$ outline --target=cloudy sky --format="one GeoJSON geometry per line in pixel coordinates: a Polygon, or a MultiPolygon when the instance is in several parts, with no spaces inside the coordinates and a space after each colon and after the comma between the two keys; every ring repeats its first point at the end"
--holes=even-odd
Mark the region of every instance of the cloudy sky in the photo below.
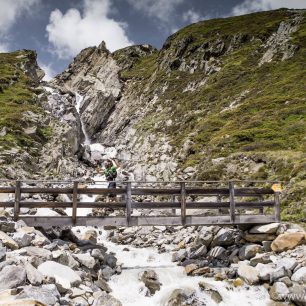
{"type": "Polygon", "coordinates": [[[256,11],[275,9],[283,7],[292,8],[306,8],[306,0],[0,0],[0,52],[22,49],[35,49],[38,54],[39,63],[46,72],[48,78],[64,70],[75,55],[85,47],[97,45],[103,40],[111,51],[133,44],[150,43],[159,49],[167,37],[174,32],[184,26],[200,20],[244,14],[256,11]]]}

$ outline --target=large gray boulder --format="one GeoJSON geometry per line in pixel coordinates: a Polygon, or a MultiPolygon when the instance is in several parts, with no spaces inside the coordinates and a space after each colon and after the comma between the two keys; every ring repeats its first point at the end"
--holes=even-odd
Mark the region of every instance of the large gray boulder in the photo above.
{"type": "Polygon", "coordinates": [[[49,285],[42,285],[42,287],[28,286],[23,287],[23,288],[22,292],[17,295],[15,299],[33,299],[41,302],[47,305],[53,305],[57,303],[60,297],[60,295],[55,285],[51,284],[47,284],[49,285]]]}
{"type": "Polygon", "coordinates": [[[15,234],[14,232],[13,239],[16,241],[20,248],[30,246],[33,239],[34,238],[30,235],[26,233],[18,232],[16,232],[15,234]]]}
{"type": "Polygon", "coordinates": [[[277,231],[279,227],[280,223],[271,223],[269,224],[263,225],[259,225],[252,227],[249,231],[249,233],[254,234],[275,234],[277,231]]]}
{"type": "Polygon", "coordinates": [[[81,279],[79,275],[69,267],[62,265],[56,262],[51,261],[47,261],[38,266],[38,271],[42,273],[45,276],[50,277],[54,277],[57,285],[61,287],[63,291],[67,290],[74,286],[78,286],[81,282],[81,279]]]}
{"type": "Polygon", "coordinates": [[[13,265],[9,265],[4,267],[1,271],[0,276],[0,290],[11,289],[20,286],[24,285],[26,282],[26,272],[24,268],[19,266],[13,265]]]}
{"type": "Polygon", "coordinates": [[[306,284],[306,267],[302,267],[299,269],[292,275],[291,280],[300,284],[306,284]]]}
{"type": "Polygon", "coordinates": [[[215,236],[212,241],[211,244],[212,247],[217,246],[229,246],[235,244],[236,239],[238,238],[240,233],[236,229],[226,228],[221,228],[215,236]]]}
{"type": "Polygon", "coordinates": [[[27,278],[31,285],[37,286],[41,284],[43,280],[43,276],[34,266],[29,263],[25,263],[24,267],[26,271],[27,278]]]}
{"type": "Polygon", "coordinates": [[[96,263],[94,258],[88,253],[83,253],[85,254],[74,254],[73,257],[80,263],[84,266],[90,269],[92,269],[95,265],[96,263]]]}

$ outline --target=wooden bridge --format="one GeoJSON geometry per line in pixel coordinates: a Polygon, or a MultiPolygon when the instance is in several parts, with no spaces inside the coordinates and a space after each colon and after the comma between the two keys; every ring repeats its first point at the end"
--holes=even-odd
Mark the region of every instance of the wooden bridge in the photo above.
{"type": "Polygon", "coordinates": [[[180,225],[186,226],[191,225],[209,225],[213,224],[226,225],[253,224],[262,224],[280,221],[280,192],[274,192],[271,187],[273,182],[243,182],[239,181],[221,182],[153,182],[149,183],[137,182],[124,182],[115,189],[108,189],[100,185],[92,186],[79,181],[69,182],[32,181],[0,181],[0,195],[7,194],[8,199],[0,203],[0,208],[12,208],[12,213],[14,220],[23,220],[28,226],[41,226],[45,227],[70,225],[75,226],[136,226],[159,225],[171,226],[180,225]],[[60,208],[65,209],[70,208],[72,216],[39,216],[22,214],[22,208],[60,208]],[[85,208],[89,209],[100,208],[110,208],[114,210],[121,210],[122,216],[80,216],[80,211],[85,208]],[[80,197],[85,195],[92,196],[103,195],[106,202],[98,201],[94,202],[94,198],[89,202],[80,201],[80,197]],[[53,200],[60,194],[67,195],[68,202],[53,200]],[[107,200],[109,194],[115,195],[113,201],[107,200]],[[259,183],[262,187],[256,187],[259,183]]]}

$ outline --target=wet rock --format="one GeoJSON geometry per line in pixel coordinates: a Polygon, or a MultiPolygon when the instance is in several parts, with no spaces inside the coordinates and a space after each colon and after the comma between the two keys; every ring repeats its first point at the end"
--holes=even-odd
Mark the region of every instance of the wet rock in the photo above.
{"type": "Polygon", "coordinates": [[[270,298],[275,301],[280,301],[285,300],[286,296],[288,296],[289,292],[289,290],[285,284],[281,282],[275,282],[270,289],[269,294],[270,294],[270,298]]]}
{"type": "Polygon", "coordinates": [[[306,234],[304,233],[299,232],[295,233],[287,233],[279,235],[276,239],[272,242],[271,247],[274,252],[280,252],[295,248],[297,246],[305,243],[306,241],[306,234]]]}
{"type": "Polygon", "coordinates": [[[1,271],[0,278],[0,290],[15,288],[19,286],[24,285],[26,281],[26,273],[25,269],[19,266],[13,265],[9,265],[4,267],[1,271]]]}
{"type": "Polygon", "coordinates": [[[211,271],[210,267],[200,267],[202,268],[198,268],[192,271],[191,274],[194,276],[201,275],[205,275],[210,273],[211,271]]]}
{"type": "Polygon", "coordinates": [[[97,232],[94,230],[87,230],[84,234],[82,238],[83,240],[87,240],[95,244],[97,244],[97,232]]]}
{"type": "Polygon", "coordinates": [[[151,270],[149,270],[142,272],[139,276],[139,280],[141,280],[145,285],[148,289],[151,295],[154,295],[156,291],[159,291],[160,289],[161,284],[158,279],[158,276],[155,271],[151,270]]]}
{"type": "Polygon", "coordinates": [[[166,306],[198,306],[202,305],[202,302],[198,301],[196,297],[196,291],[188,288],[183,288],[185,289],[175,289],[171,294],[166,304],[166,306]]]}
{"type": "Polygon", "coordinates": [[[26,271],[27,278],[31,285],[37,286],[41,284],[43,280],[43,275],[33,266],[29,263],[25,263],[24,267],[26,271]]]}
{"type": "Polygon", "coordinates": [[[218,291],[216,287],[203,281],[202,280],[199,284],[200,289],[206,293],[210,295],[211,299],[216,303],[218,304],[222,302],[223,300],[222,296],[221,295],[218,291]]]}
{"type": "Polygon", "coordinates": [[[172,253],[172,261],[174,262],[179,261],[183,261],[187,256],[187,251],[184,249],[180,249],[179,251],[172,253]]]}
{"type": "Polygon", "coordinates": [[[104,254],[106,254],[99,249],[93,249],[91,253],[91,256],[96,259],[100,261],[101,262],[105,261],[104,260],[104,254]]]}
{"type": "Polygon", "coordinates": [[[104,256],[104,260],[105,264],[114,269],[116,267],[117,259],[116,257],[110,254],[105,254],[104,256]]]}
{"type": "Polygon", "coordinates": [[[306,267],[301,267],[301,268],[295,271],[291,278],[291,280],[300,284],[306,284],[306,267]]]}
{"type": "Polygon", "coordinates": [[[280,224],[278,223],[269,223],[271,224],[261,225],[255,226],[249,230],[249,233],[252,234],[274,234],[276,233],[278,229],[280,224]]]}
{"type": "Polygon", "coordinates": [[[56,304],[60,297],[60,295],[55,285],[42,285],[42,287],[28,286],[23,287],[23,288],[22,292],[17,295],[15,299],[24,299],[28,298],[30,299],[34,299],[43,303],[47,305],[52,305],[56,304]]]}
{"type": "Polygon", "coordinates": [[[108,266],[106,266],[102,269],[101,269],[99,273],[100,273],[101,277],[107,281],[110,280],[111,276],[115,273],[113,269],[108,266]]]}
{"type": "Polygon", "coordinates": [[[259,274],[257,270],[253,267],[245,264],[244,263],[240,263],[238,267],[238,271],[237,272],[238,276],[242,279],[248,284],[250,285],[254,285],[258,283],[259,281],[259,274]]]}
{"type": "Polygon", "coordinates": [[[263,247],[259,245],[253,244],[249,244],[251,245],[244,245],[239,251],[239,259],[241,260],[250,259],[254,257],[257,253],[262,253],[263,251],[263,247]]]}
{"type": "Polygon", "coordinates": [[[1,231],[0,232],[0,241],[2,241],[3,245],[4,245],[9,248],[13,250],[15,250],[19,248],[18,244],[9,236],[5,233],[1,231]]]}
{"type": "Polygon", "coordinates": [[[106,292],[109,293],[112,291],[110,287],[109,286],[106,281],[100,278],[94,283],[94,284],[101,289],[101,290],[106,292]]]}
{"type": "Polygon", "coordinates": [[[70,268],[68,267],[52,261],[47,261],[43,263],[38,267],[38,271],[42,273],[43,275],[47,277],[51,277],[55,278],[56,283],[64,289],[69,289],[74,286],[78,286],[81,282],[81,279],[79,275],[70,268]]]}
{"type": "Polygon", "coordinates": [[[110,295],[105,292],[101,292],[97,298],[96,296],[95,302],[94,300],[93,306],[122,306],[122,303],[110,295]]]}

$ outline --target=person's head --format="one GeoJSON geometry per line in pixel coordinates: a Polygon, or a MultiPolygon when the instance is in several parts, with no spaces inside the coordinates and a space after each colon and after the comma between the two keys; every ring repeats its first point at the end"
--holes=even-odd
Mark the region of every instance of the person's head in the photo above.
{"type": "Polygon", "coordinates": [[[111,160],[108,159],[104,161],[104,164],[105,168],[109,168],[113,165],[112,164],[111,160]]]}

